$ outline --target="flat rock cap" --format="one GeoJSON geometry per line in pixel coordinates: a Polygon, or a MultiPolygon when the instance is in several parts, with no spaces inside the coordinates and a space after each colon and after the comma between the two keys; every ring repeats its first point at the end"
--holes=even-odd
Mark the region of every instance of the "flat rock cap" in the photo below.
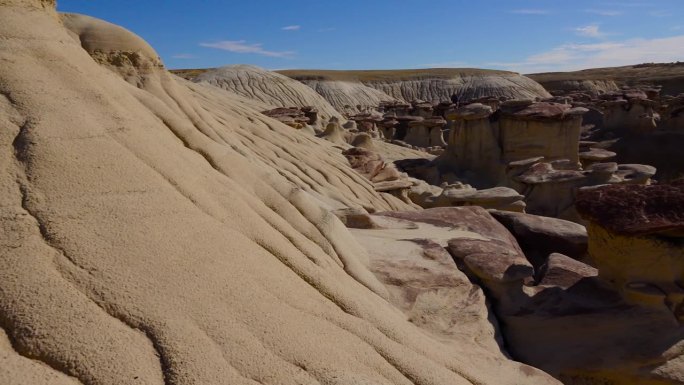
{"type": "Polygon", "coordinates": [[[598,224],[615,233],[623,235],[637,235],[660,234],[684,238],[684,179],[670,184],[644,185],[623,184],[619,185],[609,185],[593,188],[580,189],[577,196],[576,207],[579,213],[586,219],[598,224]]]}

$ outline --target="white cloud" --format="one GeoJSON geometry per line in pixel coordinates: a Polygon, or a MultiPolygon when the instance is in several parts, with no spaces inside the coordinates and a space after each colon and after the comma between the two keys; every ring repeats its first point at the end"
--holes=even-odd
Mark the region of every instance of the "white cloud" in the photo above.
{"type": "Polygon", "coordinates": [[[494,63],[484,63],[487,65],[523,73],[558,71],[569,71],[590,68],[621,66],[650,62],[669,62],[680,61],[684,59],[684,35],[653,39],[634,39],[622,41],[608,42],[593,44],[566,44],[538,54],[532,55],[520,62],[494,63]]]}
{"type": "Polygon", "coordinates": [[[600,31],[600,27],[596,24],[592,24],[594,25],[589,25],[581,27],[575,28],[575,33],[580,36],[596,38],[604,37],[604,33],[600,31]]]}
{"type": "Polygon", "coordinates": [[[287,31],[297,31],[301,29],[301,26],[299,25],[290,25],[282,28],[282,30],[287,31]]]}
{"type": "Polygon", "coordinates": [[[550,13],[548,10],[538,9],[516,9],[509,12],[516,14],[529,15],[546,15],[550,13]]]}
{"type": "Polygon", "coordinates": [[[182,54],[178,54],[172,55],[172,58],[177,59],[192,59],[196,58],[196,56],[192,54],[180,53],[182,54]]]}
{"type": "Polygon", "coordinates": [[[210,43],[200,43],[200,46],[223,50],[235,53],[250,54],[256,54],[270,57],[291,58],[296,53],[293,51],[270,51],[263,48],[261,43],[249,44],[244,40],[234,41],[229,41],[221,41],[210,43]]]}
{"type": "Polygon", "coordinates": [[[615,10],[597,9],[588,9],[584,12],[603,16],[619,16],[623,14],[623,12],[615,10]]]}

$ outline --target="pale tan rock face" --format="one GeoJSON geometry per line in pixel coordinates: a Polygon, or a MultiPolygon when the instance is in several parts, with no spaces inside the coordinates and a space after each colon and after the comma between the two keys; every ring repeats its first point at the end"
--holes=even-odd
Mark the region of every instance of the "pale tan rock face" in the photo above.
{"type": "Polygon", "coordinates": [[[606,128],[621,133],[648,133],[656,130],[660,117],[654,110],[655,103],[646,99],[641,99],[625,100],[620,100],[607,102],[604,106],[605,111],[604,116],[604,124],[606,128]]]}
{"type": "Polygon", "coordinates": [[[330,142],[300,133],[258,113],[244,98],[227,96],[223,91],[179,80],[157,67],[139,76],[141,82],[127,83],[124,74],[99,65],[38,2],[1,2],[0,10],[0,240],[0,383],[34,384],[354,384],[551,384],[557,382],[540,372],[507,359],[473,352],[471,340],[445,345],[419,329],[387,301],[388,290],[369,272],[367,254],[329,209],[362,206],[377,210],[411,209],[397,198],[376,192],[370,183],[354,172],[330,142]]]}
{"type": "Polygon", "coordinates": [[[447,116],[447,119],[453,120],[453,124],[449,133],[447,151],[439,160],[447,164],[457,172],[464,172],[469,171],[479,175],[482,180],[496,181],[503,177],[504,169],[501,157],[501,148],[499,144],[499,132],[498,127],[490,123],[489,117],[493,111],[490,107],[479,104],[475,104],[462,108],[447,116]]]}
{"type": "Polygon", "coordinates": [[[632,297],[639,303],[639,296],[652,297],[646,301],[663,306],[670,302],[677,316],[684,320],[684,287],[678,287],[684,280],[684,248],[679,240],[649,236],[629,236],[612,233],[593,222],[589,226],[590,241],[589,251],[593,262],[599,269],[601,278],[612,283],[627,296],[632,297]]]}

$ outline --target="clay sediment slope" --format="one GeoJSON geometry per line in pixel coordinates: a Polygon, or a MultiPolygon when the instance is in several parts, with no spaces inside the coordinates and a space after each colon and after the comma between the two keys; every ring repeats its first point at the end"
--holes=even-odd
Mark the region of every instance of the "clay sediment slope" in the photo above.
{"type": "Polygon", "coordinates": [[[302,79],[300,82],[309,87],[326,99],[337,110],[343,113],[353,115],[365,110],[376,108],[382,101],[395,101],[397,99],[388,95],[381,91],[358,82],[352,81],[334,80],[330,81],[326,80],[310,80],[302,79]]]}
{"type": "Polygon", "coordinates": [[[253,100],[262,102],[271,108],[280,107],[298,107],[313,106],[319,111],[319,115],[326,121],[333,117],[342,118],[335,108],[328,103],[325,98],[303,84],[280,74],[249,65],[235,65],[209,70],[192,79],[197,82],[206,82],[210,84],[253,100]]]}
{"type": "Polygon", "coordinates": [[[161,68],[154,53],[140,49],[141,39],[105,22],[81,16],[65,16],[69,34],[52,8],[37,0],[0,1],[0,192],[0,383],[80,384],[482,384],[557,383],[541,372],[489,353],[466,339],[460,344],[444,345],[423,333],[387,302],[385,289],[366,268],[365,252],[328,209],[346,206],[363,206],[376,210],[411,209],[399,200],[377,192],[349,168],[339,151],[324,141],[297,132],[256,112],[245,99],[225,97],[225,91],[178,80],[161,68]]]}
{"type": "Polygon", "coordinates": [[[315,84],[319,94],[326,83],[334,84],[340,82],[357,83],[378,90],[391,97],[409,102],[417,99],[429,101],[448,101],[454,93],[463,101],[486,96],[491,96],[520,99],[533,99],[538,97],[545,98],[551,96],[542,86],[529,78],[513,72],[477,69],[417,69],[415,70],[332,71],[316,70],[296,70],[280,71],[285,75],[301,81],[307,84],[315,84]]]}
{"type": "Polygon", "coordinates": [[[610,91],[617,87],[662,86],[661,94],[675,96],[684,92],[684,63],[679,62],[675,63],[649,63],[618,67],[596,68],[570,72],[555,72],[531,74],[527,75],[544,86],[548,90],[583,91],[590,90],[586,87],[596,87],[600,90],[610,91]],[[578,88],[569,88],[573,86],[578,86],[578,88]]]}

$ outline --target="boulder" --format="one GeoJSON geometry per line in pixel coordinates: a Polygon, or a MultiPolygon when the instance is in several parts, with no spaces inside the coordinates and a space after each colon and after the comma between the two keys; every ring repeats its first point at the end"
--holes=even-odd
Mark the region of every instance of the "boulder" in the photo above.
{"type": "Polygon", "coordinates": [[[598,270],[590,266],[575,259],[559,253],[551,253],[545,263],[541,266],[537,275],[538,285],[552,287],[559,287],[563,289],[568,289],[586,278],[596,277],[598,274],[598,270]]]}
{"type": "MultiPolygon", "coordinates": [[[[375,223],[381,224],[381,229],[352,229],[355,238],[368,250],[371,270],[389,291],[391,303],[404,313],[408,320],[429,334],[435,336],[446,345],[458,344],[461,339],[473,340],[477,346],[473,351],[485,350],[496,356],[504,355],[498,323],[492,315],[484,293],[478,285],[472,283],[460,269],[447,249],[462,242],[481,240],[485,247],[492,238],[506,240],[507,234],[484,210],[474,207],[428,209],[417,212],[384,212],[371,215],[375,223]]],[[[490,259],[500,258],[498,254],[489,254],[490,259]]],[[[514,250],[514,244],[509,244],[505,250],[514,250]]]]}
{"type": "Polygon", "coordinates": [[[548,256],[553,253],[563,254],[577,260],[587,260],[588,238],[586,228],[579,224],[565,220],[528,214],[493,210],[489,212],[513,234],[528,258],[537,266],[542,265],[548,256]]]}

